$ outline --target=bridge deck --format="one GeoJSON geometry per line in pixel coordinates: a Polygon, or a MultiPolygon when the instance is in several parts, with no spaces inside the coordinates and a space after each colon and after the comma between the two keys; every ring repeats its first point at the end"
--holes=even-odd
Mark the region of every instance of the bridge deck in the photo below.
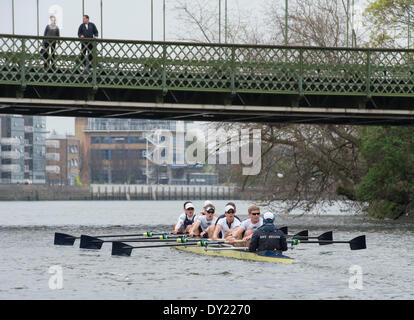
{"type": "MultiPolygon", "coordinates": [[[[348,108],[361,115],[361,110],[371,109],[380,111],[369,114],[389,114],[381,110],[411,111],[407,113],[398,113],[398,118],[412,120],[414,97],[414,50],[406,50],[263,46],[131,41],[111,40],[83,40],[75,38],[52,38],[0,35],[0,102],[5,103],[1,112],[25,112],[17,107],[6,107],[10,104],[17,106],[26,103],[46,106],[45,101],[53,100],[70,101],[99,101],[103,102],[157,103],[151,110],[157,114],[164,110],[159,104],[166,103],[181,106],[163,116],[167,117],[182,116],[197,120],[201,110],[192,115],[190,111],[180,114],[179,110],[189,110],[191,105],[204,105],[202,117],[211,116],[212,120],[227,120],[219,116],[232,109],[223,106],[262,106],[271,107],[256,116],[269,121],[280,119],[273,107],[281,107],[278,113],[286,112],[286,107],[304,108],[305,119],[312,114],[318,119],[330,110],[348,108]],[[87,58],[82,60],[82,48],[87,46],[91,49],[90,66],[87,58]],[[53,54],[44,55],[44,43],[55,48],[53,54]],[[326,108],[320,114],[312,113],[313,108],[326,108]],[[19,100],[26,97],[31,100],[19,100]]],[[[56,112],[63,116],[78,115],[79,107],[67,108],[68,104],[62,109],[35,109],[30,107],[32,113],[56,112]]],[[[99,113],[99,108],[92,108],[92,116],[103,116],[116,115],[116,111],[99,113]]],[[[149,117],[148,110],[138,109],[134,116],[149,117]]],[[[329,121],[341,122],[340,114],[334,112],[329,121]]],[[[127,110],[130,116],[133,108],[127,110]]]]}

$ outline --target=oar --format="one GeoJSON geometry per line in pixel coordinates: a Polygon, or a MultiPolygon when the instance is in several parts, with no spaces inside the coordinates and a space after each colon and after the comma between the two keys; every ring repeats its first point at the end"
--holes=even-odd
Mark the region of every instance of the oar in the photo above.
{"type": "MultiPolygon", "coordinates": [[[[332,241],[333,239],[333,232],[331,231],[326,232],[318,236],[308,236],[308,230],[304,230],[294,235],[289,235],[287,236],[293,238],[297,239],[302,240],[316,239],[322,241],[332,241]]],[[[323,245],[330,244],[332,243],[320,243],[320,245],[323,245]]]]}
{"type": "Polygon", "coordinates": [[[210,244],[218,244],[218,242],[209,242],[205,240],[201,241],[182,244],[169,244],[161,245],[139,246],[131,246],[122,242],[113,242],[112,245],[112,249],[111,253],[112,255],[121,256],[130,256],[133,249],[155,248],[164,247],[190,246],[195,245],[206,247],[210,244]]]}
{"type": "Polygon", "coordinates": [[[288,237],[299,239],[307,240],[308,238],[308,230],[305,230],[301,231],[293,235],[287,235],[287,233],[285,233],[287,236],[288,237]]]}
{"type": "Polygon", "coordinates": [[[366,249],[366,239],[365,235],[361,235],[349,241],[338,241],[320,240],[316,241],[310,240],[301,240],[293,239],[287,242],[294,244],[310,243],[327,244],[345,243],[350,244],[350,248],[351,250],[355,250],[366,249]]]}
{"type": "Polygon", "coordinates": [[[72,246],[74,243],[77,238],[78,240],[78,237],[74,237],[74,236],[62,233],[55,233],[54,240],[54,245],[59,245],[72,246]]]}
{"type": "MultiPolygon", "coordinates": [[[[63,245],[72,246],[74,243],[76,239],[80,239],[83,237],[77,237],[70,235],[62,233],[57,233],[56,231],[54,239],[54,244],[57,245],[63,245]]],[[[107,235],[99,235],[94,237],[98,237],[101,238],[122,237],[127,237],[138,236],[149,237],[161,235],[171,235],[167,233],[160,233],[146,232],[144,233],[135,234],[107,235]]]]}
{"type": "Polygon", "coordinates": [[[285,226],[278,229],[279,230],[285,233],[286,236],[288,233],[288,228],[289,227],[285,226]]]}
{"type": "Polygon", "coordinates": [[[118,242],[122,241],[127,242],[160,242],[177,241],[177,238],[183,237],[179,235],[171,235],[161,234],[160,239],[146,238],[139,238],[125,239],[103,240],[99,239],[101,238],[85,235],[81,235],[80,240],[80,248],[85,249],[91,249],[100,250],[104,242],[118,242]]]}

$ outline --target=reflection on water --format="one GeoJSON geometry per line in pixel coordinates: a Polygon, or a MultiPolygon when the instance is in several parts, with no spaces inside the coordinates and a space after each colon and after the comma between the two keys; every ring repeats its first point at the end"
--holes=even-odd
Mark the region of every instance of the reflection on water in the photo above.
{"type": "MultiPolygon", "coordinates": [[[[352,252],[346,244],[323,246],[315,244],[304,244],[286,253],[295,259],[295,263],[289,265],[244,261],[196,255],[168,248],[135,249],[130,258],[110,256],[110,244],[104,244],[101,251],[80,250],[78,239],[73,247],[53,246],[53,236],[55,231],[76,235],[85,234],[93,235],[141,231],[167,231],[182,210],[182,201],[152,201],[130,202],[113,201],[86,202],[0,202],[0,248],[2,255],[0,262],[0,299],[266,299],[414,299],[412,283],[414,252],[408,248],[413,241],[414,224],[395,221],[380,221],[357,215],[344,215],[334,206],[324,215],[289,216],[279,215],[276,222],[279,226],[288,225],[291,234],[309,228],[309,234],[315,236],[332,229],[336,240],[349,240],[361,234],[366,234],[368,249],[352,252]],[[63,290],[51,290],[48,285],[50,277],[49,266],[61,265],[63,274],[63,290]],[[361,266],[363,273],[363,290],[349,290],[350,269],[352,265],[361,266]]],[[[236,202],[239,216],[246,217],[248,202],[236,202]]],[[[227,201],[214,201],[220,212],[227,201]]],[[[202,201],[194,201],[196,208],[201,210],[202,201]]]]}

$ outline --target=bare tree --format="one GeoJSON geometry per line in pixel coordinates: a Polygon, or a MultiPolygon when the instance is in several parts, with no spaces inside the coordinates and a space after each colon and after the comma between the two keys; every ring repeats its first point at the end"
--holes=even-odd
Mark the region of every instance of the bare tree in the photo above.
{"type": "MultiPolygon", "coordinates": [[[[304,0],[302,1],[296,1],[289,7],[288,14],[288,44],[293,45],[317,46],[328,47],[346,46],[346,32],[347,18],[345,5],[343,1],[339,0],[304,0]]],[[[285,17],[285,13],[279,2],[271,1],[267,1],[266,6],[268,14],[267,19],[268,30],[272,35],[273,43],[280,44],[284,44],[285,17]]]]}
{"type": "MultiPolygon", "coordinates": [[[[232,166],[228,173],[233,181],[237,181],[242,190],[257,191],[255,199],[269,205],[277,205],[281,199],[290,208],[299,207],[306,210],[312,209],[316,204],[334,199],[355,199],[354,190],[366,168],[359,158],[359,149],[361,144],[358,127],[350,126],[320,125],[266,124],[251,123],[247,124],[231,123],[215,123],[216,128],[223,128],[228,132],[233,130],[238,131],[243,128],[260,129],[262,133],[262,171],[256,176],[242,176],[240,166],[232,166]]],[[[346,16],[339,1],[325,0],[304,0],[297,2],[297,6],[291,9],[289,16],[289,44],[323,46],[343,46],[345,41],[346,16]]],[[[244,30],[244,43],[262,43],[271,42],[280,44],[283,40],[283,29],[284,17],[274,1],[268,1],[266,8],[267,25],[271,36],[266,39],[265,33],[255,31],[255,27],[244,26],[240,18],[239,25],[231,27],[232,39],[240,39],[240,30],[244,30]]],[[[198,30],[204,35],[213,35],[215,31],[208,28],[213,25],[202,19],[204,15],[202,6],[196,7],[176,7],[188,19],[183,20],[188,30],[198,30]]],[[[199,38],[194,40],[206,40],[199,38]]]]}
{"type": "MultiPolygon", "coordinates": [[[[203,0],[177,0],[174,9],[178,14],[178,18],[181,22],[181,28],[177,31],[177,38],[181,40],[197,42],[219,43],[220,27],[221,25],[221,39],[224,43],[225,33],[224,16],[221,17],[222,20],[220,24],[219,7],[219,1],[203,0]],[[187,35],[184,37],[180,35],[185,34],[187,35]],[[192,31],[190,34],[188,30],[192,31]]],[[[238,6],[236,12],[232,11],[228,14],[227,38],[229,43],[247,43],[258,44],[263,41],[265,31],[260,28],[258,22],[252,24],[251,12],[246,12],[238,6]]]]}

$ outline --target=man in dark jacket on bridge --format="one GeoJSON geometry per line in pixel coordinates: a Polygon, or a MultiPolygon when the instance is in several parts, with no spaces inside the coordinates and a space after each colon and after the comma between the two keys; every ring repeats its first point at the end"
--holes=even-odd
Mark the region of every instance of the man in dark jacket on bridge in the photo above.
{"type": "MultiPolygon", "coordinates": [[[[83,19],[83,23],[79,26],[78,33],[78,37],[81,38],[95,38],[95,40],[98,36],[98,30],[94,23],[90,22],[89,21],[89,16],[84,14],[83,19]]],[[[95,45],[91,42],[87,42],[83,43],[82,41],[81,48],[81,60],[84,64],[90,68],[91,68],[92,60],[93,46],[95,45]]]]}
{"type": "Polygon", "coordinates": [[[263,225],[256,230],[253,234],[249,247],[249,251],[254,252],[259,251],[275,251],[280,254],[287,249],[286,235],[281,231],[276,228],[273,223],[274,221],[274,215],[270,212],[265,212],[263,219],[263,225]]]}

